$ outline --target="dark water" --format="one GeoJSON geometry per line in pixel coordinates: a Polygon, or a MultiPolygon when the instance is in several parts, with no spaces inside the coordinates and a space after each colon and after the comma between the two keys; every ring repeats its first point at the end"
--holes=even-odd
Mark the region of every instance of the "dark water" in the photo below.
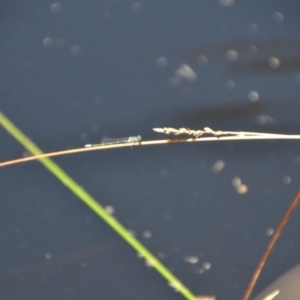
{"type": "MultiPolygon", "coordinates": [[[[1,110],[46,152],[82,146],[87,143],[98,143],[104,135],[111,137],[141,135],[144,140],[165,138],[151,131],[153,127],[187,127],[197,129],[209,126],[217,130],[299,133],[300,78],[299,49],[299,1],[293,1],[110,1],[8,1],[0,6],[0,96],[1,110]]],[[[162,261],[196,294],[214,294],[219,299],[241,299],[252,274],[270,238],[266,233],[267,228],[276,228],[298,189],[300,160],[299,141],[261,141],[202,144],[185,144],[106,151],[55,158],[56,162],[103,205],[112,205],[115,209],[115,216],[127,227],[135,231],[139,239],[154,253],[163,257],[162,261]],[[240,195],[232,184],[239,180],[248,187],[248,192],[240,195]],[[219,173],[212,170],[217,161],[222,161],[226,166],[219,173]],[[187,263],[192,255],[199,259],[195,264],[187,263]],[[151,231],[151,238],[147,238],[145,231],[151,231]]],[[[133,250],[38,163],[29,163],[1,169],[0,249],[1,257],[1,299],[181,299],[156,272],[146,267],[133,250]]],[[[279,242],[259,283],[257,292],[299,262],[299,208],[279,242]]],[[[21,157],[25,150],[1,128],[0,161],[21,157]]]]}

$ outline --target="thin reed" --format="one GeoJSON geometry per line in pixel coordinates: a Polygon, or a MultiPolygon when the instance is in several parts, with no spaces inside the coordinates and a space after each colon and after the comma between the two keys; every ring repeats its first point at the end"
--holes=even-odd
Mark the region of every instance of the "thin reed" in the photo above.
{"type": "MultiPolygon", "coordinates": [[[[163,145],[175,143],[207,142],[237,141],[252,140],[300,140],[300,135],[291,135],[267,133],[249,132],[215,131],[207,127],[203,130],[194,130],[183,128],[178,129],[170,128],[153,128],[155,132],[167,134],[178,135],[185,134],[195,136],[192,138],[170,139],[162,140],[142,141],[107,145],[102,145],[90,147],[85,147],[74,149],[58,151],[49,153],[37,154],[36,155],[7,161],[0,163],[0,168],[5,166],[37,160],[42,158],[60,156],[92,151],[96,151],[119,148],[143,146],[159,145],[163,145]],[[210,137],[201,137],[204,135],[213,135],[210,137]]],[[[0,123],[3,118],[3,114],[0,113],[0,123]]]]}

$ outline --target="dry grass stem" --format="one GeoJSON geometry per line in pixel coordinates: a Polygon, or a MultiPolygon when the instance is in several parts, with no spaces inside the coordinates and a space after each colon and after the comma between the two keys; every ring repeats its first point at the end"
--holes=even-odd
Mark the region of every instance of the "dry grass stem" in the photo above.
{"type": "Polygon", "coordinates": [[[107,150],[117,148],[127,148],[143,146],[170,144],[181,143],[204,142],[238,141],[239,140],[300,140],[300,135],[270,134],[272,133],[243,132],[221,131],[215,131],[207,127],[202,130],[195,131],[190,129],[182,128],[178,130],[173,128],[154,128],[153,130],[161,133],[178,135],[181,134],[186,134],[194,136],[191,138],[171,139],[146,141],[132,142],[108,145],[101,145],[87,148],[87,147],[80,148],[60,151],[16,159],[10,161],[0,162],[0,168],[7,166],[36,160],[48,157],[52,157],[72,154],[92,151],[107,150]],[[204,137],[200,137],[205,134],[212,136],[204,137]]]}
{"type": "Polygon", "coordinates": [[[178,135],[184,134],[189,135],[191,135],[197,138],[203,135],[211,135],[216,137],[225,136],[232,136],[243,137],[250,136],[271,137],[269,136],[276,137],[290,136],[292,135],[273,134],[269,133],[249,132],[245,132],[239,131],[241,132],[227,131],[219,131],[221,130],[216,131],[208,127],[206,127],[202,130],[194,130],[187,128],[181,128],[177,129],[165,127],[163,128],[153,128],[154,131],[160,133],[178,135]]]}

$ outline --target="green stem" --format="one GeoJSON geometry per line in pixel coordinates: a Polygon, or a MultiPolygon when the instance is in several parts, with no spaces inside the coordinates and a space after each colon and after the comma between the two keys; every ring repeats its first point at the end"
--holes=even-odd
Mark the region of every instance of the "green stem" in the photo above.
{"type": "MultiPolygon", "coordinates": [[[[191,293],[187,287],[186,287],[146,248],[119,223],[114,217],[107,213],[105,209],[90,195],[83,189],[65,172],[55,163],[50,158],[43,158],[39,160],[44,166],[47,169],[55,176],[81,200],[85,204],[101,218],[123,238],[129,244],[150,264],[168,281],[170,286],[171,286],[183,295],[187,300],[196,300],[196,296],[191,293]]],[[[38,155],[43,153],[41,149],[39,148],[23,133],[5,116],[0,111],[0,124],[21,144],[33,155],[38,155]]]]}

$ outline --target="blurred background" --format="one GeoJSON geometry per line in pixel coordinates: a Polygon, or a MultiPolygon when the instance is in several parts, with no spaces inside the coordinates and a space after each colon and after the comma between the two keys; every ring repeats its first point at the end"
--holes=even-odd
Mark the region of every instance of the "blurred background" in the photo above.
{"type": "MultiPolygon", "coordinates": [[[[207,126],[217,130],[270,132],[292,134],[299,133],[300,83],[300,42],[299,1],[244,1],[234,0],[170,1],[72,0],[50,1],[0,1],[0,110],[46,152],[81,147],[87,143],[97,143],[105,136],[114,137],[140,135],[146,140],[167,138],[152,131],[153,127],[188,127],[197,130],[207,126]]],[[[116,217],[196,294],[214,294],[219,299],[241,299],[254,270],[273,233],[298,190],[300,159],[298,141],[237,142],[181,144],[85,153],[55,158],[56,162],[103,205],[113,210],[116,217]]],[[[1,299],[170,299],[184,299],[169,287],[163,278],[139,260],[133,250],[38,163],[33,162],[1,169],[0,250],[0,265],[1,299]]],[[[258,284],[257,292],[299,262],[300,245],[299,230],[299,208],[285,230],[258,284]]],[[[22,157],[26,151],[1,128],[0,161],[22,157]]]]}

